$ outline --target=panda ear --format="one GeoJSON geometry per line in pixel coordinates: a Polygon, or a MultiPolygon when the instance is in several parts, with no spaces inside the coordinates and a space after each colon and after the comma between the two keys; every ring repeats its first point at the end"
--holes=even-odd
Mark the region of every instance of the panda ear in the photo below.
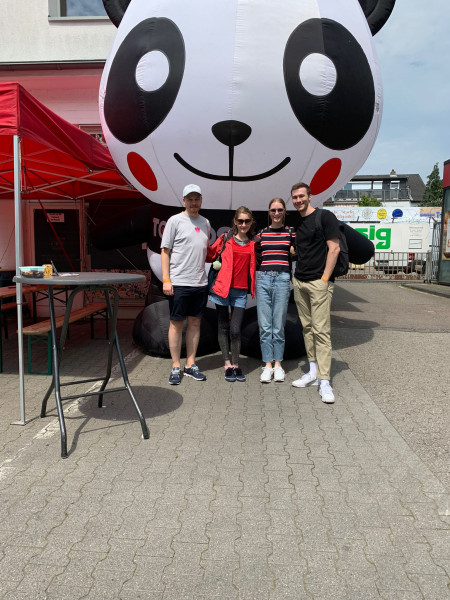
{"type": "Polygon", "coordinates": [[[118,27],[128,7],[132,0],[103,0],[104,7],[110,19],[115,26],[118,27]]]}
{"type": "Polygon", "coordinates": [[[390,16],[395,4],[395,0],[358,0],[367,19],[372,35],[375,35],[384,25],[390,16]]]}

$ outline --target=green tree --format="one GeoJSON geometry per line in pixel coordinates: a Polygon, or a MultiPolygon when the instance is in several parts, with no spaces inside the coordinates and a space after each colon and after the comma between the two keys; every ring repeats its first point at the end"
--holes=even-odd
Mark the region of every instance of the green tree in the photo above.
{"type": "Polygon", "coordinates": [[[442,180],[439,174],[439,163],[436,163],[433,168],[432,172],[428,176],[424,194],[421,206],[438,207],[442,206],[443,197],[442,180]]]}
{"type": "Polygon", "coordinates": [[[374,197],[370,197],[366,194],[362,194],[361,199],[359,199],[357,205],[363,207],[377,207],[381,206],[381,201],[378,199],[374,197]]]}

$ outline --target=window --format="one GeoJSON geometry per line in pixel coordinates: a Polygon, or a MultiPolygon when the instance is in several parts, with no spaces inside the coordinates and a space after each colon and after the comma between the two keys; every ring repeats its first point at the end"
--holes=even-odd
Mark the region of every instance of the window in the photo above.
{"type": "Polygon", "coordinates": [[[371,188],[371,182],[369,181],[360,181],[356,182],[351,182],[351,189],[354,190],[358,190],[363,191],[372,189],[371,188]]]}
{"type": "Polygon", "coordinates": [[[49,17],[86,17],[94,16],[106,17],[107,15],[102,0],[49,0],[49,17]]]}
{"type": "Polygon", "coordinates": [[[87,124],[85,125],[78,125],[79,129],[80,129],[89,134],[95,139],[104,145],[106,145],[102,129],[100,125],[93,125],[87,124]]]}

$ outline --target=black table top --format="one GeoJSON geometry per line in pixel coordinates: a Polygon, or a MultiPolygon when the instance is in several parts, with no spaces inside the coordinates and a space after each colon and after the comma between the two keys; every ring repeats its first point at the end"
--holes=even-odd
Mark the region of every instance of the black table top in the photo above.
{"type": "Polygon", "coordinates": [[[71,273],[67,276],[57,275],[47,278],[39,278],[16,276],[12,280],[17,283],[31,285],[60,286],[64,285],[71,286],[91,285],[94,286],[105,286],[117,284],[125,284],[139,282],[146,280],[145,276],[137,273],[123,273],[101,272],[82,272],[78,273],[71,273]]]}

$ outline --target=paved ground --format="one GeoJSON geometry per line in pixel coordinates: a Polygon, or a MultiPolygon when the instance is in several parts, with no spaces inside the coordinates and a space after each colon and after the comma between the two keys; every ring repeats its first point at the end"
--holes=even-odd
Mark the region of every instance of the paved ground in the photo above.
{"type": "MultiPolygon", "coordinates": [[[[106,396],[107,407],[98,409],[94,400],[68,401],[65,407],[70,453],[66,461],[59,458],[59,430],[53,403],[45,420],[37,418],[41,398],[50,380],[47,376],[26,376],[27,415],[34,418],[24,427],[9,424],[19,416],[14,340],[4,341],[4,372],[0,377],[0,598],[19,600],[50,599],[251,600],[347,599],[426,600],[449,598],[450,573],[448,462],[448,334],[450,330],[450,300],[387,283],[348,282],[338,285],[333,314],[335,406],[321,404],[316,389],[296,390],[288,384],[259,385],[259,362],[244,358],[242,365],[249,375],[246,384],[224,382],[218,354],[197,361],[209,376],[205,384],[186,379],[177,389],[167,386],[168,360],[141,355],[130,343],[130,322],[121,322],[121,339],[131,381],[151,431],[150,440],[143,440],[132,409],[124,394],[106,396]]],[[[101,373],[101,341],[86,343],[88,325],[75,324],[66,348],[63,373],[81,379],[101,373]]],[[[288,382],[297,377],[305,362],[287,361],[288,382]]]]}

